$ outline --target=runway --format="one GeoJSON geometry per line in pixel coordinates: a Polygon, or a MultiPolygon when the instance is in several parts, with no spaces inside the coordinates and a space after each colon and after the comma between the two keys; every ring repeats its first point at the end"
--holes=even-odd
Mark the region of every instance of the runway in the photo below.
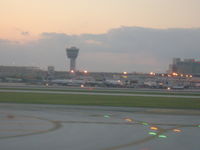
{"type": "Polygon", "coordinates": [[[80,92],[72,91],[74,92],[64,91],[48,91],[44,90],[46,91],[38,90],[20,90],[4,89],[0,89],[0,92],[7,92],[24,93],[36,93],[53,94],[65,94],[82,95],[100,95],[117,96],[135,96],[152,97],[163,97],[180,98],[195,98],[200,99],[200,96],[196,96],[182,95],[167,95],[151,94],[136,94],[120,93],[114,93],[98,92],[99,93],[93,92],[80,92]]]}
{"type": "Polygon", "coordinates": [[[199,140],[200,138],[200,110],[186,110],[164,109],[140,108],[116,107],[73,106],[51,105],[10,104],[0,104],[0,150],[12,150],[16,149],[23,150],[33,150],[37,149],[48,150],[124,150],[193,150],[198,150],[200,146],[199,140]]]}
{"type": "MultiPolygon", "coordinates": [[[[75,90],[73,91],[79,90],[86,91],[87,89],[91,90],[90,89],[101,91],[104,90],[112,92],[139,92],[143,93],[144,92],[151,92],[164,93],[168,93],[169,91],[165,89],[161,89],[143,88],[117,88],[99,87],[87,87],[83,88],[75,86],[53,86],[35,85],[18,84],[6,83],[0,83],[0,88],[3,89],[14,89],[12,88],[19,89],[29,89],[48,90],[48,89],[53,90],[75,90]]],[[[192,94],[200,92],[200,89],[175,89],[170,91],[174,93],[180,93],[178,94],[185,93],[192,94]]]]}

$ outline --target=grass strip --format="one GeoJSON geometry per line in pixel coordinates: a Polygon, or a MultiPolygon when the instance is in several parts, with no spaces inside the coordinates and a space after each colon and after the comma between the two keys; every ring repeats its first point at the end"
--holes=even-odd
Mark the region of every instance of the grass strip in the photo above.
{"type": "Polygon", "coordinates": [[[7,103],[20,103],[41,104],[54,104],[75,105],[83,105],[104,106],[118,106],[137,107],[141,107],[162,108],[166,108],[187,109],[200,109],[200,101],[199,99],[187,98],[179,98],[157,97],[153,97],[131,96],[115,96],[93,95],[85,95],[57,94],[35,93],[25,93],[5,92],[0,92],[0,102],[7,103]]]}

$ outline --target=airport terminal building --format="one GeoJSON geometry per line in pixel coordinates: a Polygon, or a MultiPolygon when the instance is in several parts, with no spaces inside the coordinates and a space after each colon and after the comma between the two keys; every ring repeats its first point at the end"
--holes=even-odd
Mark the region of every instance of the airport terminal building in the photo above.
{"type": "Polygon", "coordinates": [[[173,63],[169,65],[169,73],[174,73],[172,72],[183,74],[199,75],[200,75],[200,61],[196,61],[195,59],[186,59],[182,60],[179,58],[174,58],[173,61],[173,63]]]}

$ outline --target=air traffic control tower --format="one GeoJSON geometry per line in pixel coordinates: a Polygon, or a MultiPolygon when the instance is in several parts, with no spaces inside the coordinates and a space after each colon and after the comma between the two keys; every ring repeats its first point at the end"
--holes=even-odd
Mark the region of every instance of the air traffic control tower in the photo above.
{"type": "Polygon", "coordinates": [[[70,71],[76,71],[76,59],[78,55],[79,49],[75,47],[70,47],[72,48],[67,48],[66,50],[67,56],[70,60],[70,71]]]}

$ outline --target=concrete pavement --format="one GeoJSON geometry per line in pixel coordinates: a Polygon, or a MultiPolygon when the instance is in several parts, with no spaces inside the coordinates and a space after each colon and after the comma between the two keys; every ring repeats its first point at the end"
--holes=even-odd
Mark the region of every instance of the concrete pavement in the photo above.
{"type": "Polygon", "coordinates": [[[0,150],[12,150],[16,149],[25,150],[33,150],[37,149],[48,150],[123,150],[176,150],[198,150],[200,146],[199,140],[200,136],[200,111],[196,110],[191,111],[187,110],[156,109],[113,107],[100,107],[78,106],[45,105],[16,104],[0,104],[0,150]]]}

